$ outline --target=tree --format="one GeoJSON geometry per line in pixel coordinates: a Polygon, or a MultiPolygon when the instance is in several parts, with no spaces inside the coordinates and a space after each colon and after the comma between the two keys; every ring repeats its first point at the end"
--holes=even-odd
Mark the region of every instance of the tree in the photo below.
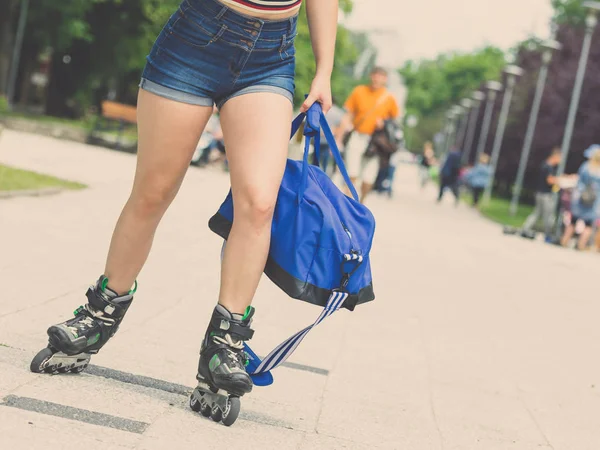
{"type": "MultiPolygon", "coordinates": [[[[38,55],[47,48],[51,48],[52,57],[46,107],[47,114],[63,116],[80,116],[89,105],[98,103],[111,91],[120,102],[134,103],[140,74],[145,62],[145,57],[165,22],[177,8],[180,0],[72,0],[68,2],[57,2],[53,0],[37,0],[36,7],[31,9],[19,74],[21,85],[21,101],[26,102],[28,81],[38,65],[38,55]]],[[[332,78],[332,90],[338,98],[344,98],[353,86],[352,67],[358,56],[354,34],[340,25],[338,31],[335,66],[332,78]]],[[[303,11],[300,16],[296,43],[297,51],[296,104],[302,103],[304,94],[309,91],[315,68],[306,18],[303,11]]],[[[351,12],[353,0],[340,0],[340,10],[346,14],[351,12]]],[[[7,4],[1,2],[0,13],[7,4]]]]}
{"type": "Polygon", "coordinates": [[[16,0],[4,0],[0,2],[0,95],[5,94],[7,86],[9,69],[10,69],[12,53],[14,42],[14,31],[13,23],[17,14],[19,2],[16,0]]]}
{"type": "Polygon", "coordinates": [[[500,49],[489,46],[469,54],[456,53],[441,55],[433,60],[426,60],[418,62],[408,61],[399,71],[408,90],[406,105],[407,114],[416,116],[420,119],[419,124],[415,129],[408,132],[408,139],[414,149],[420,148],[425,140],[432,140],[434,132],[441,130],[445,112],[454,104],[458,103],[462,98],[467,97],[480,86],[483,81],[497,78],[505,64],[505,55],[500,49]]]}
{"type": "MultiPolygon", "coordinates": [[[[555,53],[549,68],[548,80],[543,97],[525,180],[525,186],[534,189],[537,170],[552,148],[561,145],[581,50],[584,30],[565,22],[558,28],[557,39],[564,47],[555,53]]],[[[502,152],[498,164],[497,177],[500,189],[508,194],[515,177],[534,95],[537,79],[541,65],[541,49],[522,46],[517,54],[517,64],[526,70],[516,87],[514,100],[505,136],[502,152]]],[[[596,34],[593,39],[579,107],[576,119],[572,142],[566,169],[566,173],[574,173],[584,160],[583,151],[592,144],[600,142],[600,111],[597,106],[599,100],[600,80],[596,75],[600,70],[600,34],[596,34]]]]}
{"type": "Polygon", "coordinates": [[[555,11],[554,17],[554,21],[559,24],[568,24],[578,26],[582,26],[585,20],[586,15],[586,11],[583,5],[584,0],[552,0],[552,5],[555,11]]]}
{"type": "MultiPolygon", "coordinates": [[[[352,68],[359,55],[358,49],[354,41],[355,35],[343,26],[338,25],[334,69],[332,76],[332,91],[334,98],[341,103],[349,94],[356,82],[353,78],[352,68]]],[[[298,34],[296,38],[296,82],[295,103],[299,106],[304,100],[304,95],[308,93],[316,69],[305,11],[303,6],[300,13],[298,27],[298,34]]],[[[348,0],[341,0],[340,8],[344,14],[349,14],[352,9],[352,2],[348,0]]]]}

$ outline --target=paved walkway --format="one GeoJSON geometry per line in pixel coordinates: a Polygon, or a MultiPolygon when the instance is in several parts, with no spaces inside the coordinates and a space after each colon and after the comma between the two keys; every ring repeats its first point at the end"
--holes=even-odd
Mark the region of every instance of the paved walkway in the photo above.
{"type": "MultiPolygon", "coordinates": [[[[193,386],[200,340],[217,291],[220,242],[205,226],[227,191],[227,178],[220,172],[191,168],[181,192],[159,230],[151,257],[141,277],[136,303],[116,338],[92,361],[95,366],[82,375],[50,376],[31,374],[27,369],[32,356],[45,345],[45,328],[67,316],[83,301],[83,292],[102,269],[109,237],[132,180],[135,160],[131,155],[6,130],[0,141],[0,162],[87,183],[89,189],[47,197],[0,200],[0,448],[13,450],[50,448],[123,449],[247,448],[266,449],[430,449],[459,450],[532,449],[597,450],[600,446],[600,392],[598,258],[502,235],[498,227],[482,219],[465,206],[435,205],[433,190],[418,191],[414,167],[404,166],[399,170],[396,199],[373,198],[371,204],[379,224],[373,257],[377,300],[352,312],[342,311],[310,335],[292,358],[293,364],[276,370],[274,386],[256,390],[243,399],[240,420],[229,430],[189,411],[186,394],[193,386]]],[[[311,322],[319,311],[314,307],[288,299],[265,279],[257,294],[254,348],[263,353],[294,331],[311,322]]]]}

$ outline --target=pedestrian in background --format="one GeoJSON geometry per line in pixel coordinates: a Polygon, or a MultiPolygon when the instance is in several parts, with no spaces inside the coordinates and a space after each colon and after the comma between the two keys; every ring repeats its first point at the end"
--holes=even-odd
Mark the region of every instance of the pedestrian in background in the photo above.
{"type": "Polygon", "coordinates": [[[394,119],[399,116],[400,110],[396,100],[392,94],[387,90],[388,74],[384,68],[376,67],[371,71],[371,84],[358,86],[352,91],[344,106],[346,114],[336,135],[338,142],[345,142],[345,161],[347,170],[354,185],[360,179],[362,183],[360,191],[362,203],[373,188],[379,169],[379,159],[375,156],[366,157],[365,155],[373,134],[377,130],[383,128],[387,119],[394,119]],[[350,135],[347,139],[344,134],[349,130],[350,135]]]}
{"type": "Polygon", "coordinates": [[[428,140],[424,145],[423,153],[420,159],[419,164],[419,173],[420,185],[422,189],[427,185],[431,178],[431,168],[435,163],[435,157],[433,148],[433,144],[428,140]]]}
{"type": "Polygon", "coordinates": [[[584,163],[579,170],[578,175],[578,181],[573,194],[573,200],[571,212],[571,221],[567,226],[561,240],[561,245],[567,246],[571,240],[575,232],[576,226],[579,221],[583,222],[584,228],[579,237],[577,245],[577,249],[582,250],[586,249],[592,236],[593,229],[599,216],[600,202],[600,150],[596,149],[591,156],[588,162],[584,163]]]}
{"type": "Polygon", "coordinates": [[[449,188],[455,197],[455,202],[457,206],[460,198],[458,182],[462,165],[461,162],[461,153],[457,148],[453,148],[447,156],[440,172],[440,187],[437,202],[441,202],[446,189],[449,188]]]}
{"type": "Polygon", "coordinates": [[[477,164],[466,173],[465,178],[465,182],[472,194],[473,201],[472,206],[477,208],[482,193],[488,186],[491,181],[491,168],[489,165],[489,155],[482,153],[477,164]]]}
{"type": "Polygon", "coordinates": [[[524,223],[521,233],[523,237],[531,238],[534,234],[534,228],[540,218],[543,222],[546,242],[552,242],[552,230],[555,218],[554,202],[553,191],[558,182],[556,175],[561,158],[561,148],[555,147],[539,169],[536,187],[535,206],[534,210],[527,218],[524,223]]]}
{"type": "Polygon", "coordinates": [[[376,157],[378,161],[378,172],[374,186],[374,190],[381,193],[386,192],[390,198],[393,193],[393,184],[396,166],[396,162],[394,157],[399,149],[402,142],[402,132],[398,124],[394,121],[386,119],[383,128],[376,130],[373,134],[365,156],[368,158],[376,157]]]}

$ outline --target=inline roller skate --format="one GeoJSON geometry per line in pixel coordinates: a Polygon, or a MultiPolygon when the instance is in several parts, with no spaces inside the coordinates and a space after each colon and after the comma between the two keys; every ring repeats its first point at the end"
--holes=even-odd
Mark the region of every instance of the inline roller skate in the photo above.
{"type": "Polygon", "coordinates": [[[197,376],[198,384],[192,393],[190,399],[190,405],[191,409],[227,426],[233,425],[239,414],[241,405],[240,397],[252,390],[253,384],[249,374],[245,370],[248,360],[248,356],[244,350],[244,342],[252,338],[254,332],[250,327],[254,311],[254,307],[248,307],[244,315],[231,313],[221,305],[217,305],[214,310],[201,349],[197,376]]]}
{"type": "Polygon", "coordinates": [[[40,351],[33,359],[30,366],[30,370],[35,373],[80,373],[87,367],[92,355],[97,353],[116,332],[132,301],[135,288],[127,294],[120,296],[107,286],[108,280],[105,276],[101,276],[94,286],[90,286],[86,294],[88,300],[87,304],[78,308],[74,311],[74,318],[50,327],[47,331],[49,338],[48,346],[40,351]]]}

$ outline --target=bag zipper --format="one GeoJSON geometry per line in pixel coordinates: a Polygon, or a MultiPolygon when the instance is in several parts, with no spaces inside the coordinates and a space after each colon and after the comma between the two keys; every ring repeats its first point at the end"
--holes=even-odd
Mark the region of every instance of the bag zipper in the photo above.
{"type": "MultiPolygon", "coordinates": [[[[349,253],[352,255],[361,255],[362,253],[361,251],[354,248],[354,244],[351,231],[349,229],[343,222],[340,222],[345,232],[349,239],[350,243],[350,249],[349,253]]],[[[344,265],[346,261],[342,261],[342,278],[341,282],[340,289],[345,290],[350,280],[350,276],[355,271],[357,267],[350,272],[344,272],[344,265]]]]}
{"type": "Polygon", "coordinates": [[[351,231],[349,229],[345,224],[344,222],[340,222],[343,228],[349,239],[350,243],[350,254],[356,254],[360,255],[361,251],[354,248],[354,244],[351,231]]]}

